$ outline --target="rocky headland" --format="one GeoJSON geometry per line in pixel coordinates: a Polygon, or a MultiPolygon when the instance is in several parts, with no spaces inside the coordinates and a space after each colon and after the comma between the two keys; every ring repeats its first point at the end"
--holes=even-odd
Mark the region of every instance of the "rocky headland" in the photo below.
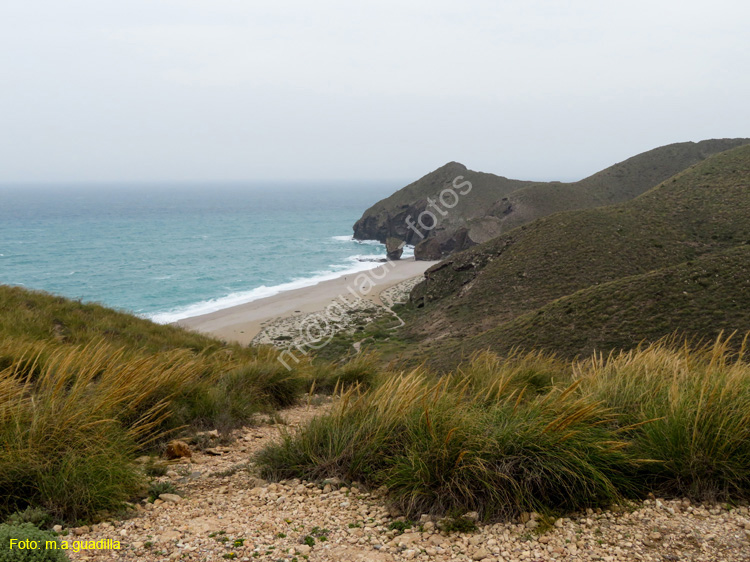
{"type": "Polygon", "coordinates": [[[450,162],[371,206],[353,226],[354,238],[360,240],[377,240],[385,244],[392,238],[414,246],[417,260],[436,260],[487,241],[516,227],[557,212],[598,207],[633,199],[671,177],[710,156],[750,142],[750,139],[717,139],[671,144],[642,153],[576,182],[569,183],[524,181],[472,170],[457,162],[450,162]]]}

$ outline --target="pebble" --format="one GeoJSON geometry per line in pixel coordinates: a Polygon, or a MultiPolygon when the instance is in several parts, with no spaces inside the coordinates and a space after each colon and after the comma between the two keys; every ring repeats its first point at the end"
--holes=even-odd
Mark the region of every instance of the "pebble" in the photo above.
{"type": "Polygon", "coordinates": [[[296,557],[299,562],[398,562],[407,560],[422,562],[659,562],[677,560],[696,562],[750,562],[750,509],[743,505],[730,511],[718,505],[697,505],[683,499],[654,498],[610,511],[592,510],[556,520],[540,535],[540,515],[527,511],[520,520],[484,525],[475,512],[463,516],[478,522],[478,532],[445,534],[439,531],[429,513],[417,518],[419,522],[403,533],[387,528],[394,519],[404,515],[398,509],[383,502],[386,490],[369,491],[359,485],[331,478],[319,484],[295,479],[268,484],[245,469],[251,454],[280,436],[283,430],[300,426],[328,406],[297,406],[281,413],[288,425],[260,425],[242,430],[235,444],[225,447],[219,456],[197,452],[172,468],[179,474],[192,474],[195,464],[201,464],[201,475],[175,483],[182,496],[164,493],[154,503],[142,502],[125,520],[112,520],[95,526],[67,529],[78,540],[118,539],[123,547],[114,557],[112,551],[68,551],[72,561],[108,562],[114,559],[143,562],[178,560],[189,562],[236,560],[240,562],[290,562],[296,557]]]}

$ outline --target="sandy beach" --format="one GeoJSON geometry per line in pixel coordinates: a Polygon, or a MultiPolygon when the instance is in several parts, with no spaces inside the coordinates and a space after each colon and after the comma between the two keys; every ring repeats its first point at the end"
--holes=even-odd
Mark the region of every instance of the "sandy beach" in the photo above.
{"type": "Polygon", "coordinates": [[[294,317],[300,317],[323,310],[336,299],[342,296],[352,298],[352,291],[378,307],[384,304],[380,297],[389,294],[388,290],[403,284],[408,287],[418,280],[426,270],[437,262],[419,261],[410,258],[384,264],[372,270],[351,274],[319,283],[313,286],[283,292],[276,295],[207,314],[179,320],[176,324],[180,326],[217,337],[224,340],[248,344],[259,335],[266,325],[294,317]],[[369,290],[363,292],[362,286],[369,290]],[[414,282],[405,284],[409,279],[414,282]]]}

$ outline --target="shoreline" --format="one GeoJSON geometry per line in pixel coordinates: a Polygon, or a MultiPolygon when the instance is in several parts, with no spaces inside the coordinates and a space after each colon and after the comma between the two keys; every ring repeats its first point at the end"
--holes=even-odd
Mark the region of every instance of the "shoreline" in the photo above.
{"type": "Polygon", "coordinates": [[[267,325],[276,324],[281,320],[289,319],[290,329],[297,323],[293,317],[303,317],[323,310],[335,300],[343,296],[351,298],[352,292],[358,293],[364,299],[379,307],[384,305],[380,297],[384,291],[402,283],[422,276],[426,270],[437,262],[433,261],[416,261],[413,257],[391,262],[386,262],[375,268],[355,273],[350,273],[306,287],[281,292],[275,295],[201,315],[180,319],[172,324],[178,326],[225,340],[247,345],[263,332],[267,325]],[[366,283],[367,291],[357,291],[357,284],[366,283]]]}

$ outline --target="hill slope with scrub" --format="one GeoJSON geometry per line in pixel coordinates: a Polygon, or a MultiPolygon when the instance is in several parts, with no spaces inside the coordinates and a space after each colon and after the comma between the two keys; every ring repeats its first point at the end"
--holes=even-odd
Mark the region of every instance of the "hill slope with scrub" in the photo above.
{"type": "Polygon", "coordinates": [[[411,345],[407,356],[424,357],[442,367],[455,365],[464,352],[485,348],[503,351],[514,345],[545,348],[572,356],[596,349],[606,351],[679,331],[699,337],[715,337],[720,330],[750,330],[750,320],[743,305],[746,293],[747,245],[750,241],[750,147],[743,146],[706,159],[631,201],[607,207],[556,214],[520,227],[483,244],[454,255],[427,271],[425,280],[412,291],[410,309],[403,312],[408,323],[401,334],[411,345]]]}

